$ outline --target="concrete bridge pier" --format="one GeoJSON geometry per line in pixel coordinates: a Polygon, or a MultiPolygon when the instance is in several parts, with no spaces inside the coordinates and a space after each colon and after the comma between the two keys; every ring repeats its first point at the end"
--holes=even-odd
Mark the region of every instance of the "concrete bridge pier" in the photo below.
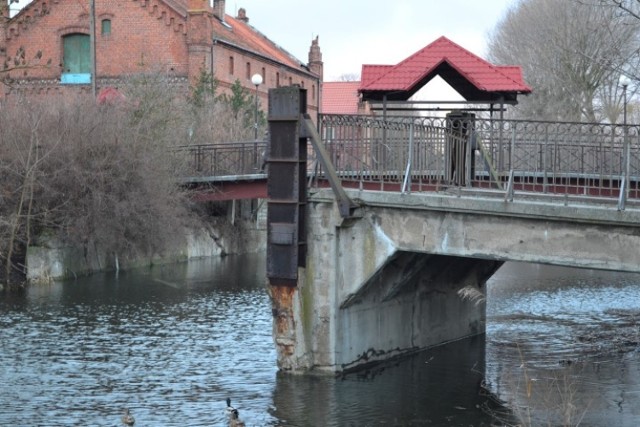
{"type": "Polygon", "coordinates": [[[440,241],[437,220],[405,214],[402,205],[389,208],[359,207],[344,191],[315,129],[306,118],[304,89],[289,87],[270,90],[269,115],[270,126],[268,192],[267,274],[273,303],[274,333],[280,370],[294,372],[318,371],[337,372],[352,370],[377,362],[485,332],[485,302],[461,298],[459,291],[465,287],[479,291],[501,262],[462,257],[435,250],[434,242],[440,241]],[[307,138],[311,141],[332,187],[329,197],[308,198],[306,183],[307,157],[307,138]]]}
{"type": "MultiPolygon", "coordinates": [[[[317,130],[304,110],[306,90],[288,86],[270,91],[269,116],[270,123],[267,236],[267,275],[273,300],[274,330],[279,366],[283,371],[300,372],[311,370],[334,372],[355,369],[371,363],[481,333],[485,330],[485,305],[461,297],[460,290],[482,290],[486,281],[505,260],[604,270],[640,272],[640,210],[624,206],[624,191],[619,192],[617,210],[610,197],[596,201],[591,192],[597,187],[582,188],[590,178],[578,174],[574,183],[561,184],[566,192],[563,197],[548,192],[546,173],[544,188],[531,190],[515,199],[512,179],[506,192],[469,188],[428,193],[417,193],[345,189],[317,130]],[[315,189],[310,194],[307,187],[308,141],[313,145],[314,153],[332,190],[315,189]]],[[[554,186],[577,173],[571,168],[551,180],[549,185],[554,186]]],[[[522,177],[537,177],[538,169],[527,170],[522,177]]]]}
{"type": "Polygon", "coordinates": [[[481,289],[502,262],[433,254],[416,250],[424,245],[422,230],[403,234],[416,236],[413,242],[399,242],[396,236],[390,235],[380,223],[386,220],[371,209],[359,218],[343,219],[336,204],[330,201],[309,202],[307,213],[307,248],[306,267],[299,268],[297,286],[271,286],[274,306],[274,335],[278,351],[278,363],[281,370],[295,372],[317,371],[338,372],[353,370],[384,360],[418,351],[440,344],[483,333],[485,329],[485,303],[464,298],[458,293],[463,287],[481,289]]]}

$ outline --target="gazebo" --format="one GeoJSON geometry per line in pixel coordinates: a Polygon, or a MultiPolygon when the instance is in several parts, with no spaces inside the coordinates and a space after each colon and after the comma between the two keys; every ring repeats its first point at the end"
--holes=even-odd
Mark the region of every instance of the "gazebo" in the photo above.
{"type": "Polygon", "coordinates": [[[521,66],[500,66],[494,65],[463,48],[446,37],[442,36],[396,65],[363,65],[362,69],[361,84],[358,90],[362,101],[367,101],[371,106],[371,110],[383,110],[383,119],[387,119],[387,111],[402,111],[441,110],[440,107],[422,107],[421,104],[462,104],[457,101],[410,101],[408,100],[435,77],[439,76],[465,99],[464,104],[483,104],[489,107],[443,108],[449,111],[446,122],[448,127],[446,149],[447,166],[445,172],[450,182],[459,185],[466,185],[474,174],[474,164],[471,153],[478,147],[474,111],[489,111],[492,117],[497,104],[502,122],[505,104],[516,105],[518,94],[531,94],[531,89],[523,80],[521,66]]]}
{"type": "Polygon", "coordinates": [[[500,66],[494,65],[467,50],[443,36],[442,36],[396,65],[363,65],[359,90],[362,100],[371,103],[381,103],[385,115],[388,110],[406,110],[409,103],[413,106],[411,110],[416,110],[415,104],[443,104],[447,101],[408,101],[412,96],[438,75],[463,97],[467,104],[489,104],[489,111],[494,111],[494,106],[499,104],[501,113],[505,104],[517,104],[517,95],[531,93],[531,89],[523,80],[521,66],[500,66]]]}

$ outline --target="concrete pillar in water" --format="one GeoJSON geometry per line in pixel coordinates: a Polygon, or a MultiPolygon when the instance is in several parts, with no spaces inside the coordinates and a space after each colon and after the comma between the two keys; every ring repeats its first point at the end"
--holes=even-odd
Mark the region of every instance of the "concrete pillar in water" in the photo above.
{"type": "Polygon", "coordinates": [[[282,371],[300,373],[313,370],[330,373],[351,370],[440,344],[483,333],[485,329],[485,305],[483,300],[475,301],[463,298],[459,292],[462,288],[480,289],[486,280],[502,262],[433,254],[425,250],[424,237],[431,227],[416,221],[410,225],[402,223],[402,207],[381,209],[365,207],[358,218],[344,218],[335,199],[306,198],[306,143],[295,120],[301,113],[297,106],[304,105],[290,88],[270,95],[269,194],[267,271],[274,318],[274,339],[277,347],[278,365],[282,371]]]}

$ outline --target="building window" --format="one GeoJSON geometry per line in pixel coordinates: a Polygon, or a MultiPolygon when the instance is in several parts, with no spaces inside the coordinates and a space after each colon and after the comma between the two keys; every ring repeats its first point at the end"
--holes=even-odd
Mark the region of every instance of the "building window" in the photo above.
{"type": "Polygon", "coordinates": [[[316,97],[315,89],[315,85],[312,85],[312,100],[315,101],[316,97]]]}
{"type": "Polygon", "coordinates": [[[305,88],[305,84],[303,80],[301,82],[301,88],[305,88]]]}
{"type": "Polygon", "coordinates": [[[263,77],[263,82],[266,82],[266,71],[265,67],[262,67],[261,71],[262,79],[263,77]]]}
{"type": "Polygon", "coordinates": [[[101,22],[101,34],[104,35],[110,35],[111,33],[111,20],[109,19],[103,19],[101,22]]]}
{"type": "Polygon", "coordinates": [[[251,78],[251,66],[250,62],[247,62],[246,65],[246,77],[249,81],[251,78]]]}
{"type": "Polygon", "coordinates": [[[67,35],[63,37],[63,73],[61,77],[61,83],[72,84],[87,84],[91,82],[90,35],[76,33],[67,35]]]}
{"type": "Polygon", "coordinates": [[[234,58],[235,57],[231,56],[229,58],[229,73],[230,75],[234,75],[234,58]]]}
{"type": "Polygon", "coordinates": [[[280,73],[278,72],[276,72],[276,87],[280,87],[280,73]]]}
{"type": "Polygon", "coordinates": [[[292,86],[293,85],[292,78],[293,77],[289,77],[289,86],[292,86]]]}

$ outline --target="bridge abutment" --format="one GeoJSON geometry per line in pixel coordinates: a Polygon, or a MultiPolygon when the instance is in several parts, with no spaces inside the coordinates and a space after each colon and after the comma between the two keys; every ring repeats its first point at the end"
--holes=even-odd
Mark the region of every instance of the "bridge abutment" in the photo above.
{"type": "MultiPolygon", "coordinates": [[[[485,301],[464,298],[459,291],[464,288],[479,290],[501,263],[493,261],[440,255],[403,249],[379,224],[384,220],[373,211],[365,213],[361,218],[344,220],[334,203],[321,202],[309,204],[307,220],[309,243],[305,268],[299,268],[297,287],[271,286],[274,308],[274,335],[278,350],[278,363],[281,370],[295,372],[317,371],[338,372],[351,370],[447,342],[483,333],[485,329],[485,301]]],[[[422,230],[415,230],[416,245],[422,244],[422,230]]]]}

